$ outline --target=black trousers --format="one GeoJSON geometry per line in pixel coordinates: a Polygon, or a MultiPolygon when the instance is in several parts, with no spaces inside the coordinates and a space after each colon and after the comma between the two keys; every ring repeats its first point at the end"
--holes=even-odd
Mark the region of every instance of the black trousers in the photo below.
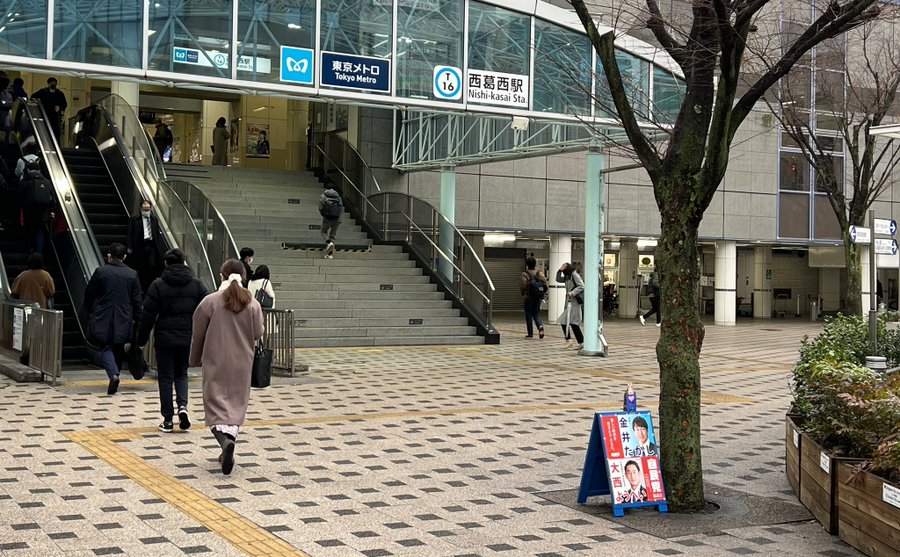
{"type": "Polygon", "coordinates": [[[135,265],[142,291],[145,296],[150,285],[161,273],[161,258],[158,252],[156,241],[144,239],[140,245],[137,252],[131,255],[136,258],[135,265]]]}
{"type": "Polygon", "coordinates": [[[175,392],[175,399],[177,407],[186,407],[188,402],[188,379],[187,372],[190,347],[156,347],[158,380],[160,403],[160,412],[166,421],[172,421],[176,409],[173,405],[173,384],[175,392]]]}

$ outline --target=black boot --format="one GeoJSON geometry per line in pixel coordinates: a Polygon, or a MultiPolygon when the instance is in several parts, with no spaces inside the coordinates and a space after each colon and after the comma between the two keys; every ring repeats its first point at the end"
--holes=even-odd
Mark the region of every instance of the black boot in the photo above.
{"type": "Polygon", "coordinates": [[[235,440],[232,436],[213,428],[212,432],[222,448],[222,451],[219,457],[219,461],[221,464],[223,474],[229,475],[233,469],[234,465],[234,460],[235,440]]]}

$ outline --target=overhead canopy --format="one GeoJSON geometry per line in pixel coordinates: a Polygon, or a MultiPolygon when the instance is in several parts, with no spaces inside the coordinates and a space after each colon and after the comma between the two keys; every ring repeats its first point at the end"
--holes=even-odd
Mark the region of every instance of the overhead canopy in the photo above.
{"type": "Polygon", "coordinates": [[[886,125],[878,126],[870,128],[870,134],[875,135],[896,139],[900,139],[900,125],[896,124],[886,125]]]}

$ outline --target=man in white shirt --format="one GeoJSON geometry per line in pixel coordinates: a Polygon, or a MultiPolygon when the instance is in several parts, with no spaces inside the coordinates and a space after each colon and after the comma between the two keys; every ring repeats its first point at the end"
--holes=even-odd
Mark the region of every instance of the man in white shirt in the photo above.
{"type": "Polygon", "coordinates": [[[127,251],[129,255],[129,261],[138,274],[142,292],[145,296],[152,281],[159,277],[162,271],[160,241],[161,243],[161,231],[158,219],[152,212],[152,203],[147,200],[143,200],[140,213],[130,218],[127,238],[128,242],[127,251]]]}

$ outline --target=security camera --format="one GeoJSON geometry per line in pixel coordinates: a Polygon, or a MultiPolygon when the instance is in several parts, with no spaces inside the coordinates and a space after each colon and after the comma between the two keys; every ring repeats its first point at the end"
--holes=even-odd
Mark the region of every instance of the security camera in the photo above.
{"type": "Polygon", "coordinates": [[[527,117],[513,116],[512,118],[511,127],[513,130],[522,131],[526,130],[529,124],[529,120],[527,117]]]}

